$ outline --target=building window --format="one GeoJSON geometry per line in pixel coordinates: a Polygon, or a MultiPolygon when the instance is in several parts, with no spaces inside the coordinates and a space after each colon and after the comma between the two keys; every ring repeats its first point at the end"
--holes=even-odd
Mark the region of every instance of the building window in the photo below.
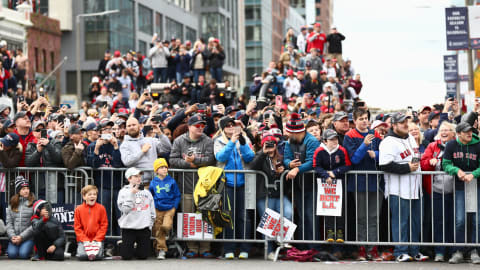
{"type": "Polygon", "coordinates": [[[261,35],[260,37],[261,31],[261,26],[257,25],[253,25],[255,26],[246,26],[245,33],[245,37],[247,41],[260,41],[261,39],[261,35]]]}
{"type": "Polygon", "coordinates": [[[42,58],[43,66],[43,70],[42,70],[44,73],[47,72],[47,54],[45,49],[43,49],[42,52],[42,58]]]}
{"type": "Polygon", "coordinates": [[[158,37],[162,38],[162,39],[164,38],[163,31],[163,19],[161,14],[160,13],[156,13],[156,18],[155,23],[156,27],[155,29],[155,33],[157,33],[158,37]]]}
{"type": "MultiPolygon", "coordinates": [[[[95,70],[93,71],[81,71],[82,89],[82,100],[87,100],[88,98],[89,88],[92,77],[97,75],[97,71],[95,70]]],[[[77,82],[76,75],[76,71],[67,71],[66,78],[66,94],[76,94],[76,80],[77,82]]]]}
{"type": "Polygon", "coordinates": [[[262,67],[248,67],[246,70],[246,78],[248,83],[252,82],[253,80],[252,76],[256,73],[260,75],[262,72],[262,67]]]}
{"type": "Polygon", "coordinates": [[[248,20],[260,20],[261,18],[261,10],[259,6],[246,6],[245,9],[245,19],[248,20]]]}
{"type": "Polygon", "coordinates": [[[146,55],[147,51],[147,45],[145,41],[143,41],[139,40],[138,43],[138,52],[142,53],[140,54],[146,55]]]}
{"type": "Polygon", "coordinates": [[[50,71],[54,71],[53,70],[55,67],[55,54],[52,50],[52,52],[50,52],[50,60],[51,66],[50,71]]]}
{"type": "Polygon", "coordinates": [[[139,30],[145,33],[152,35],[153,33],[153,23],[152,25],[153,14],[152,10],[144,6],[139,4],[138,7],[138,16],[139,30]]]}
{"type": "MultiPolygon", "coordinates": [[[[219,0],[205,0],[201,0],[201,6],[204,7],[213,7],[218,6],[218,2],[219,0]]],[[[224,0],[220,0],[221,1],[222,1],[224,0]]]]}
{"type": "Polygon", "coordinates": [[[321,16],[321,8],[317,7],[316,10],[316,16],[321,16]]]}
{"type": "Polygon", "coordinates": [[[262,60],[262,48],[260,47],[247,47],[245,53],[246,51],[246,60],[262,60]]]}
{"type": "Polygon", "coordinates": [[[189,27],[186,27],[186,40],[190,40],[193,44],[196,41],[197,37],[197,35],[196,30],[189,27]]]}
{"type": "Polygon", "coordinates": [[[125,52],[135,47],[134,36],[134,5],[132,0],[119,0],[115,1],[99,0],[84,0],[84,13],[92,13],[118,9],[121,13],[104,16],[88,17],[83,19],[85,27],[85,60],[95,60],[103,58],[105,50],[109,49],[113,51],[118,50],[125,52]]]}
{"type": "Polygon", "coordinates": [[[178,38],[183,39],[183,25],[180,23],[174,20],[167,17],[166,18],[166,35],[167,39],[173,38],[178,38]]]}
{"type": "Polygon", "coordinates": [[[320,0],[315,0],[315,3],[319,4],[323,1],[320,0]]]}
{"type": "Polygon", "coordinates": [[[220,36],[220,30],[219,32],[220,24],[220,15],[217,13],[204,13],[202,17],[202,35],[206,40],[210,37],[215,37],[219,38],[222,43],[222,39],[218,36],[220,36]]]}
{"type": "Polygon", "coordinates": [[[48,0],[40,0],[39,2],[38,9],[38,13],[44,15],[44,16],[48,16],[48,0]]]}
{"type": "Polygon", "coordinates": [[[35,61],[34,66],[35,64],[35,72],[38,72],[39,68],[38,50],[38,48],[34,48],[34,53],[35,61]]]}

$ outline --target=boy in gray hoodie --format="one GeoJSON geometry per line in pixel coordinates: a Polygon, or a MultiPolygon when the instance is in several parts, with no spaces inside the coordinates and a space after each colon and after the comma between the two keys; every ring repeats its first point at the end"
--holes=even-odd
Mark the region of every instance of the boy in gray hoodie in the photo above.
{"type": "Polygon", "coordinates": [[[127,170],[125,175],[130,184],[124,186],[119,193],[117,203],[122,215],[118,221],[119,226],[122,230],[122,242],[120,252],[122,259],[129,260],[135,255],[137,259],[146,259],[150,251],[150,240],[151,232],[156,216],[153,198],[150,192],[144,188],[141,182],[141,171],[133,167],[127,170]],[[134,248],[134,243],[137,243],[137,249],[134,248]]]}

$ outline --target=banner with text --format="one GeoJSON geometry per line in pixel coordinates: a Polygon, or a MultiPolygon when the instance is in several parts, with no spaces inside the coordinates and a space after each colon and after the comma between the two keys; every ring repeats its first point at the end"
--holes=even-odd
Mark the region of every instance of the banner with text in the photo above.
{"type": "Polygon", "coordinates": [[[451,8],[445,8],[446,24],[446,32],[447,46],[447,50],[461,50],[468,49],[469,45],[468,26],[468,14],[467,7],[455,7],[451,8]]]}
{"type": "Polygon", "coordinates": [[[214,239],[213,234],[213,226],[207,223],[202,220],[202,214],[198,213],[177,213],[177,238],[200,239],[214,239]]]}
{"type": "Polygon", "coordinates": [[[445,55],[444,58],[444,79],[446,82],[450,82],[457,81],[458,79],[458,59],[457,55],[445,55]]]}
{"type": "Polygon", "coordinates": [[[73,204],[52,204],[52,216],[53,216],[61,223],[64,230],[73,230],[74,228],[74,217],[75,205],[73,204]]]}
{"type": "MultiPolygon", "coordinates": [[[[276,238],[280,232],[281,229],[280,214],[271,209],[267,208],[261,218],[258,226],[257,231],[263,234],[268,237],[276,238]]],[[[285,218],[283,218],[283,224],[284,240],[291,240],[296,229],[297,225],[285,218]]]]}
{"type": "Polygon", "coordinates": [[[324,179],[317,178],[317,215],[322,216],[341,216],[342,202],[342,180],[338,179],[337,180],[333,180],[332,184],[327,184],[324,179]]]}

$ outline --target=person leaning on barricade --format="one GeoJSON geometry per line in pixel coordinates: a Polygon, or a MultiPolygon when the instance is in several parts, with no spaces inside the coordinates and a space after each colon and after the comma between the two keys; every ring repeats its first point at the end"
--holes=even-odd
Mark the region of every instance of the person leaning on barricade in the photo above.
{"type": "MultiPolygon", "coordinates": [[[[452,140],[446,144],[442,162],[443,170],[450,175],[455,176],[454,190],[455,212],[455,232],[454,237],[456,243],[465,243],[466,239],[478,244],[476,229],[479,223],[477,219],[480,205],[480,200],[477,194],[477,201],[474,201],[466,195],[471,189],[479,195],[480,187],[477,182],[477,190],[474,189],[475,185],[470,182],[480,176],[479,156],[480,150],[480,141],[478,135],[473,134],[473,127],[466,122],[462,122],[457,125],[456,130],[458,136],[456,140],[452,140]],[[473,229],[468,233],[466,230],[467,220],[471,220],[473,229]],[[477,210],[476,211],[467,210],[471,207],[472,203],[477,210]]],[[[448,263],[456,264],[463,262],[464,255],[469,249],[459,246],[453,248],[454,252],[448,263]]],[[[473,248],[470,253],[470,259],[475,264],[480,264],[480,258],[476,248],[473,248]]]]}
{"type": "MultiPolygon", "coordinates": [[[[420,242],[421,220],[421,175],[412,173],[420,170],[419,163],[420,159],[418,147],[413,137],[408,134],[408,122],[409,116],[399,112],[392,115],[391,119],[392,127],[379,146],[379,161],[380,169],[385,171],[385,196],[388,200],[390,206],[391,216],[391,229],[392,239],[394,242],[411,243],[420,242]]],[[[416,261],[425,261],[429,257],[420,253],[419,246],[411,245],[397,245],[394,249],[394,255],[398,262],[416,261]]]]}
{"type": "MultiPolygon", "coordinates": [[[[306,132],[303,121],[298,113],[292,113],[289,120],[286,124],[286,132],[288,133],[289,139],[285,146],[283,164],[290,170],[286,176],[286,180],[290,180],[294,181],[293,185],[294,189],[295,206],[299,214],[299,221],[295,223],[299,224],[298,231],[298,240],[317,240],[320,234],[315,226],[319,224],[315,215],[315,207],[316,195],[314,179],[312,174],[304,174],[313,169],[313,155],[320,143],[314,136],[306,132]]],[[[314,246],[312,245],[307,245],[306,249],[314,246]]]]}
{"type": "Polygon", "coordinates": [[[62,157],[65,167],[69,169],[73,169],[77,167],[85,166],[85,158],[86,154],[85,153],[86,145],[82,141],[83,131],[79,125],[73,124],[69,129],[68,133],[70,138],[68,142],[62,149],[62,157]]]}
{"type": "MultiPolygon", "coordinates": [[[[170,163],[172,168],[181,169],[197,169],[206,166],[215,165],[215,160],[213,142],[211,138],[204,134],[204,129],[207,122],[204,115],[197,113],[188,119],[188,132],[178,137],[174,140],[170,157],[170,163]]],[[[182,197],[181,204],[183,213],[195,213],[195,207],[193,199],[193,193],[195,185],[199,177],[196,172],[181,172],[175,175],[182,197]]],[[[197,242],[187,241],[188,251],[185,255],[189,258],[200,256],[212,259],[213,255],[210,251],[210,243],[205,241],[197,242]]]]}
{"type": "Polygon", "coordinates": [[[19,142],[19,136],[15,133],[9,133],[3,137],[0,141],[0,162],[3,168],[13,168],[17,167],[22,157],[23,149],[22,145],[19,142]]]}

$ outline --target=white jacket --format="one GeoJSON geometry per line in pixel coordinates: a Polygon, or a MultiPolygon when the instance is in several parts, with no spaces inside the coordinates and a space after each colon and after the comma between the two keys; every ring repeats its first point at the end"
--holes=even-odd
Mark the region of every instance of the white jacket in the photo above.
{"type": "MultiPolygon", "coordinates": [[[[418,152],[418,146],[412,135],[405,139],[395,136],[388,136],[380,143],[379,150],[379,166],[386,165],[392,162],[399,164],[406,164],[411,161],[415,152],[418,152]]],[[[406,174],[400,174],[388,173],[386,172],[384,176],[385,178],[385,198],[389,195],[394,195],[399,196],[403,199],[419,199],[422,195],[421,189],[422,179],[421,175],[415,175],[410,173],[406,174]]],[[[420,165],[417,171],[421,171],[420,165]]]]}
{"type": "Polygon", "coordinates": [[[292,94],[299,95],[301,88],[300,82],[299,82],[297,78],[293,77],[293,79],[291,79],[288,77],[284,80],[283,85],[283,86],[285,90],[285,96],[288,98],[292,96],[292,94]]]}

